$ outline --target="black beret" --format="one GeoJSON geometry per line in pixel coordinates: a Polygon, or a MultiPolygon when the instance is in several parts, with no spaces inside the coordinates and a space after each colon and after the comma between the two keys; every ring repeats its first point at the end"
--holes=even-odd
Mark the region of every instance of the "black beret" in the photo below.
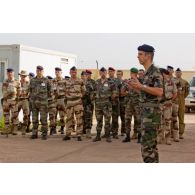
{"type": "Polygon", "coordinates": [[[34,77],[35,77],[35,74],[31,72],[30,71],[29,76],[34,77]]]}
{"type": "Polygon", "coordinates": [[[163,68],[159,68],[159,69],[162,74],[165,73],[163,74],[169,75],[169,71],[167,69],[163,68]]]}
{"type": "Polygon", "coordinates": [[[66,79],[67,79],[71,78],[68,76],[63,77],[66,79]]]}
{"type": "Polygon", "coordinates": [[[74,66],[69,70],[73,70],[74,71],[78,69],[74,66]]]}
{"type": "Polygon", "coordinates": [[[138,51],[151,52],[152,54],[155,50],[152,46],[145,44],[143,45],[142,45],[138,47],[138,51]]]}
{"type": "Polygon", "coordinates": [[[102,72],[106,71],[107,70],[103,67],[99,70],[102,72]]]}
{"type": "Polygon", "coordinates": [[[181,72],[181,69],[179,68],[176,69],[177,72],[181,72]]]}
{"type": "Polygon", "coordinates": [[[54,79],[50,76],[48,76],[46,77],[50,80],[54,79]]]}
{"type": "Polygon", "coordinates": [[[81,75],[85,75],[86,73],[87,72],[83,71],[82,70],[81,75]]]}
{"type": "Polygon", "coordinates": [[[112,67],[109,67],[108,70],[114,71],[116,70],[112,67]]]}
{"type": "Polygon", "coordinates": [[[56,66],[55,71],[62,71],[62,69],[58,67],[57,68],[56,66]]]}
{"type": "Polygon", "coordinates": [[[14,72],[14,69],[10,68],[7,68],[7,72],[14,72]]]}
{"type": "Polygon", "coordinates": [[[39,70],[43,70],[44,68],[41,66],[37,66],[38,71],[39,70]]]}
{"type": "Polygon", "coordinates": [[[173,70],[174,68],[171,66],[167,66],[167,69],[169,69],[173,70]]]}

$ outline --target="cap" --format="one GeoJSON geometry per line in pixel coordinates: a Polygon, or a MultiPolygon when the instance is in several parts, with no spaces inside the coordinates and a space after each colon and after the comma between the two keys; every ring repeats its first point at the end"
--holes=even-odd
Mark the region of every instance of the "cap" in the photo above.
{"type": "Polygon", "coordinates": [[[174,68],[171,66],[167,66],[167,69],[169,69],[173,70],[174,68]]]}
{"type": "Polygon", "coordinates": [[[37,70],[41,70],[45,69],[41,66],[37,66],[37,68],[36,66],[37,70]]]}
{"type": "Polygon", "coordinates": [[[17,75],[28,76],[27,71],[23,70],[21,70],[21,72],[17,75]]]}
{"type": "Polygon", "coordinates": [[[87,69],[86,68],[86,72],[85,70],[86,74],[92,74],[92,71],[87,69]]]}
{"type": "Polygon", "coordinates": [[[71,68],[69,69],[72,70],[74,71],[78,69],[74,66],[71,68]]]}
{"type": "Polygon", "coordinates": [[[154,47],[151,46],[146,44],[144,44],[138,47],[138,51],[141,51],[153,53],[155,51],[154,47]]]}
{"type": "Polygon", "coordinates": [[[107,71],[103,66],[100,70],[102,72],[107,71]]]}
{"type": "Polygon", "coordinates": [[[58,67],[57,68],[56,66],[55,71],[62,71],[62,69],[58,67]]]}
{"type": "Polygon", "coordinates": [[[177,67],[176,72],[181,72],[181,70],[182,69],[178,68],[177,67]]]}
{"type": "Polygon", "coordinates": [[[83,71],[82,70],[81,75],[85,75],[85,73],[87,72],[83,71]]]}
{"type": "Polygon", "coordinates": [[[169,71],[167,69],[163,68],[159,68],[159,69],[162,74],[165,73],[163,74],[169,75],[169,71]]]}
{"type": "Polygon", "coordinates": [[[130,69],[130,72],[133,73],[138,73],[138,69],[134,67],[130,69]]]}
{"type": "Polygon", "coordinates": [[[116,70],[112,67],[109,67],[108,70],[114,71],[116,70]]]}
{"type": "Polygon", "coordinates": [[[7,68],[7,72],[14,72],[14,69],[10,68],[7,68]]]}
{"type": "Polygon", "coordinates": [[[31,72],[30,71],[29,76],[34,77],[35,77],[35,74],[31,72]]]}

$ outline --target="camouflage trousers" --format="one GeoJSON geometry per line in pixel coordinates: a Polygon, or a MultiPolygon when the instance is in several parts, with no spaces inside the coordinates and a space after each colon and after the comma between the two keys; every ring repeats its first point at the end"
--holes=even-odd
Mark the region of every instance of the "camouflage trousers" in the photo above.
{"type": "Polygon", "coordinates": [[[49,100],[48,103],[48,107],[49,121],[50,122],[49,126],[52,127],[56,127],[56,101],[54,100],[49,100]]]}
{"type": "Polygon", "coordinates": [[[169,139],[171,136],[171,129],[172,113],[172,103],[169,99],[169,101],[165,101],[161,106],[162,117],[161,118],[161,125],[158,133],[159,137],[160,140],[158,141],[163,141],[165,139],[169,139]]]}
{"type": "Polygon", "coordinates": [[[81,104],[74,105],[67,103],[66,114],[67,112],[66,125],[66,136],[70,136],[72,131],[75,129],[73,129],[74,121],[74,115],[76,119],[76,134],[78,135],[82,135],[83,129],[83,106],[81,101],[81,104]]]}
{"type": "Polygon", "coordinates": [[[143,161],[146,163],[155,163],[159,162],[159,157],[157,145],[157,135],[161,119],[161,114],[160,107],[156,104],[144,103],[146,104],[142,104],[141,115],[141,123],[142,135],[141,150],[143,161]]]}
{"type": "Polygon", "coordinates": [[[182,135],[183,135],[185,128],[184,118],[185,108],[185,99],[179,99],[179,107],[178,111],[179,125],[179,134],[182,135]]]}
{"type": "Polygon", "coordinates": [[[32,101],[32,119],[33,127],[32,134],[34,135],[38,133],[39,121],[39,113],[40,115],[41,129],[42,135],[47,135],[48,127],[48,123],[47,119],[48,115],[48,102],[38,101],[32,101]]]}
{"type": "Polygon", "coordinates": [[[112,113],[112,104],[109,102],[99,102],[95,104],[95,112],[97,123],[96,132],[97,130],[97,136],[100,136],[101,134],[102,129],[103,125],[103,119],[104,117],[105,126],[104,124],[105,134],[107,137],[110,136],[110,132],[111,128],[110,124],[112,113]]]}
{"type": "Polygon", "coordinates": [[[56,118],[57,120],[57,115],[59,112],[60,122],[60,126],[63,126],[64,128],[65,124],[65,115],[66,111],[65,98],[59,98],[61,99],[57,99],[56,104],[56,118]]]}
{"type": "Polygon", "coordinates": [[[113,103],[112,104],[112,119],[111,126],[111,130],[113,134],[114,135],[118,135],[118,131],[119,125],[118,121],[120,109],[119,105],[120,106],[118,101],[113,103]]]}
{"type": "Polygon", "coordinates": [[[24,99],[20,100],[19,98],[18,105],[18,114],[22,109],[23,113],[23,127],[26,128],[27,128],[27,127],[29,123],[29,118],[30,112],[29,105],[29,101],[28,99],[24,99]]]}
{"type": "Polygon", "coordinates": [[[84,106],[83,119],[83,129],[85,130],[89,129],[88,130],[92,128],[93,113],[93,104],[91,103],[86,104],[82,105],[84,106]]]}
{"type": "Polygon", "coordinates": [[[4,133],[9,134],[7,133],[12,133],[14,131],[15,133],[18,129],[18,105],[16,100],[6,99],[8,100],[3,100],[3,112],[5,124],[4,131],[4,133]]]}
{"type": "Polygon", "coordinates": [[[126,133],[127,137],[130,137],[131,127],[132,118],[134,115],[134,127],[135,127],[134,129],[135,133],[139,133],[141,128],[140,113],[140,107],[139,102],[132,102],[130,99],[127,103],[125,111],[125,123],[126,133]]]}
{"type": "Polygon", "coordinates": [[[175,130],[175,133],[177,130],[179,134],[178,120],[178,111],[179,105],[177,103],[173,102],[172,105],[172,125],[171,123],[172,130],[172,134],[175,130]]]}
{"type": "Polygon", "coordinates": [[[120,109],[119,113],[121,121],[121,133],[125,133],[126,132],[125,127],[125,108],[126,106],[125,97],[122,97],[118,100],[120,100],[120,109]]]}

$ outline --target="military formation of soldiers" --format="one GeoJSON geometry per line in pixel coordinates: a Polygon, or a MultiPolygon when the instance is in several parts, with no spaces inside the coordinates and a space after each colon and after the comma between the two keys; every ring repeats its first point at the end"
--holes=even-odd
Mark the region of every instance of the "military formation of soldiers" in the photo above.
{"type": "Polygon", "coordinates": [[[112,142],[112,139],[119,139],[119,118],[121,121],[120,135],[126,137],[121,141],[124,143],[129,142],[133,139],[137,139],[137,142],[141,144],[142,157],[144,162],[159,162],[159,156],[157,147],[157,143],[164,143],[171,146],[172,141],[177,142],[183,138],[185,127],[184,119],[185,99],[189,92],[189,86],[188,82],[181,78],[183,72],[178,68],[175,72],[175,77],[173,76],[174,68],[168,65],[167,69],[158,68],[153,64],[154,48],[149,45],[142,45],[138,47],[138,60],[145,68],[139,70],[135,67],[130,69],[129,79],[123,79],[123,70],[116,70],[112,67],[106,68],[102,67],[99,71],[100,78],[95,81],[91,77],[92,73],[90,70],[86,70],[81,73],[81,78],[78,78],[76,66],[70,69],[70,77],[62,78],[62,69],[58,67],[55,68],[55,78],[48,76],[44,77],[44,69],[41,65],[36,67],[36,76],[32,73],[27,74],[24,70],[19,73],[20,81],[17,81],[14,77],[14,70],[10,68],[7,69],[7,79],[3,82],[2,89],[3,95],[2,104],[5,122],[5,127],[2,133],[7,136],[10,134],[17,135],[19,129],[23,135],[30,131],[31,117],[32,119],[32,132],[31,139],[38,139],[39,125],[41,123],[41,138],[45,141],[48,137],[48,125],[50,135],[57,134],[57,126],[60,126],[60,133],[64,134],[63,141],[69,141],[72,137],[72,132],[76,133],[77,140],[81,142],[84,137],[88,139],[92,138],[91,130],[93,125],[93,114],[95,109],[95,114],[97,123],[96,130],[96,135],[92,141],[95,142],[100,141],[105,138],[106,142],[112,142]],[[18,113],[23,110],[23,121],[19,127],[18,113]],[[134,117],[133,135],[131,137],[132,121],[134,117]]]}

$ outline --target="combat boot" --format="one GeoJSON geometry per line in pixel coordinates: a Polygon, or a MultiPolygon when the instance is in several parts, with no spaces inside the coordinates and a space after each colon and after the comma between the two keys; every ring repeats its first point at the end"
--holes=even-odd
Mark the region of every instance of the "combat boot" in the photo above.
{"type": "Polygon", "coordinates": [[[118,135],[117,134],[113,134],[113,139],[119,139],[118,135]]]}
{"type": "Polygon", "coordinates": [[[106,139],[106,142],[110,143],[111,141],[112,143],[111,137],[109,135],[106,139]]]}
{"type": "Polygon", "coordinates": [[[93,139],[93,142],[101,141],[100,133],[97,133],[96,137],[93,139]]]}
{"type": "Polygon", "coordinates": [[[43,140],[47,140],[47,134],[43,134],[41,138],[43,140]]]}
{"type": "Polygon", "coordinates": [[[26,135],[26,131],[27,127],[24,125],[22,125],[22,134],[23,136],[26,135]]]}
{"type": "Polygon", "coordinates": [[[38,139],[38,134],[37,133],[32,135],[31,135],[30,139],[38,139]]]}
{"type": "Polygon", "coordinates": [[[179,142],[178,133],[177,129],[176,131],[175,129],[173,132],[173,138],[174,142],[179,142]]]}
{"type": "Polygon", "coordinates": [[[12,135],[17,135],[18,133],[17,134],[18,128],[18,126],[12,125],[11,129],[14,129],[12,131],[12,135]]]}
{"type": "Polygon", "coordinates": [[[184,139],[184,137],[181,133],[179,136],[179,139],[184,139]]]}
{"type": "Polygon", "coordinates": [[[92,130],[88,129],[86,131],[86,138],[91,139],[91,131],[92,130]]]}
{"type": "Polygon", "coordinates": [[[64,126],[61,126],[61,131],[60,129],[61,134],[64,134],[64,126]]]}
{"type": "Polygon", "coordinates": [[[126,136],[124,140],[122,142],[124,143],[132,141],[131,140],[130,136],[126,136]]]}
{"type": "Polygon", "coordinates": [[[105,134],[100,137],[102,138],[106,138],[106,134],[105,134]]]}
{"type": "Polygon", "coordinates": [[[50,135],[53,135],[54,133],[54,131],[56,131],[55,127],[51,127],[50,130],[50,135]]]}
{"type": "Polygon", "coordinates": [[[66,135],[65,137],[64,135],[63,141],[66,141],[72,139],[70,137],[66,135]]]}
{"type": "Polygon", "coordinates": [[[169,137],[166,138],[166,143],[167,145],[171,145],[171,138],[169,137]]]}
{"type": "Polygon", "coordinates": [[[131,138],[132,139],[137,139],[137,134],[138,133],[134,132],[131,138]]]}
{"type": "Polygon", "coordinates": [[[77,141],[82,141],[82,140],[81,136],[78,136],[77,139],[77,141]]]}
{"type": "Polygon", "coordinates": [[[137,143],[141,143],[142,134],[140,133],[138,133],[137,143]]]}

